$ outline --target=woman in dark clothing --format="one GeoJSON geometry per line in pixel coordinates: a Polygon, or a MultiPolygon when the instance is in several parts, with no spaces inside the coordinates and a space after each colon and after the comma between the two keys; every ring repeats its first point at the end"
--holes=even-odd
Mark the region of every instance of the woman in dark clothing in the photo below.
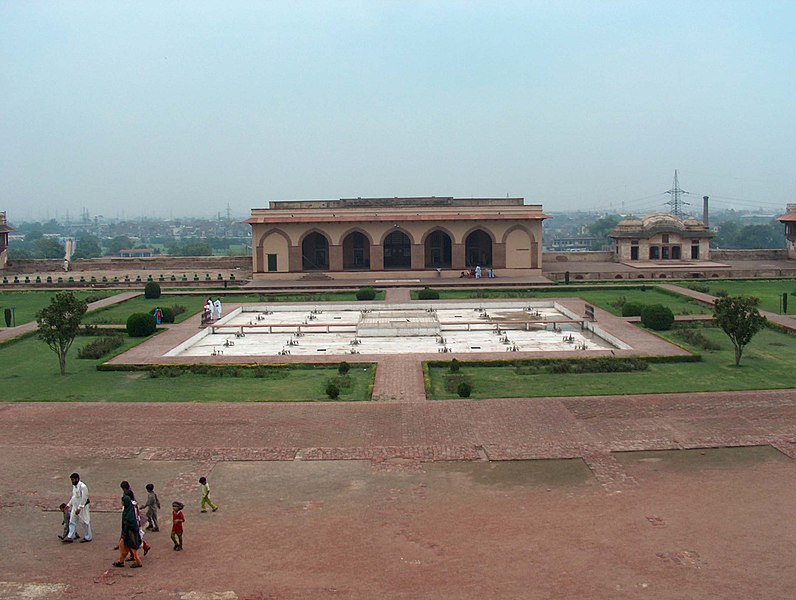
{"type": "Polygon", "coordinates": [[[112,565],[116,567],[124,567],[124,560],[129,552],[135,562],[130,568],[138,568],[142,566],[138,551],[141,544],[141,539],[139,531],[139,524],[136,510],[132,502],[131,495],[126,491],[122,498],[123,509],[122,516],[122,527],[121,538],[119,542],[119,560],[112,565]]]}

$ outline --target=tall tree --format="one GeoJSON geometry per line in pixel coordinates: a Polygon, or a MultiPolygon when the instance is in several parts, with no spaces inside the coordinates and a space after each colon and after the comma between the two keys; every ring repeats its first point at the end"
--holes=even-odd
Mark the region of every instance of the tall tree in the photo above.
{"type": "Polygon", "coordinates": [[[58,356],[60,371],[61,376],[66,374],[66,356],[79,330],[81,320],[87,310],[86,302],[77,299],[71,291],[58,292],[51,300],[50,304],[42,309],[37,313],[38,335],[58,356]]]}
{"type": "Polygon", "coordinates": [[[739,366],[742,354],[745,347],[751,340],[753,336],[765,326],[767,320],[756,308],[759,302],[758,298],[747,296],[727,296],[717,298],[714,307],[714,320],[730,338],[735,350],[735,365],[739,366]]]}

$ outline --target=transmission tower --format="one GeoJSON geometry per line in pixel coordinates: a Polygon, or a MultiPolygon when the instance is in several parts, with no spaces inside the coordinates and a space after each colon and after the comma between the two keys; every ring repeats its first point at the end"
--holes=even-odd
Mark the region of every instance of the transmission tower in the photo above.
{"type": "Polygon", "coordinates": [[[671,207],[670,212],[679,218],[682,218],[683,214],[682,210],[683,206],[687,206],[691,204],[686,202],[680,197],[690,193],[681,189],[679,186],[677,169],[674,173],[673,187],[664,193],[671,195],[671,199],[665,203],[671,207]]]}

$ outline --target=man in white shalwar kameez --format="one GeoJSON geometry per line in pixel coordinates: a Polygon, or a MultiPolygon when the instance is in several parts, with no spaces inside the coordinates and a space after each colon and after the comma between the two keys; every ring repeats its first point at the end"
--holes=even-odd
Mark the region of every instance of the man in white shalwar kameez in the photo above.
{"type": "Polygon", "coordinates": [[[222,304],[220,298],[217,298],[213,304],[215,315],[215,319],[216,321],[220,319],[221,319],[222,313],[222,304]]]}
{"type": "Polygon", "coordinates": [[[87,485],[81,481],[78,473],[73,473],[69,476],[73,486],[71,499],[67,505],[70,509],[70,516],[69,527],[67,536],[63,540],[64,543],[72,543],[75,538],[77,524],[79,520],[82,524],[84,533],[80,543],[92,542],[92,535],[90,523],[89,494],[87,485]]]}

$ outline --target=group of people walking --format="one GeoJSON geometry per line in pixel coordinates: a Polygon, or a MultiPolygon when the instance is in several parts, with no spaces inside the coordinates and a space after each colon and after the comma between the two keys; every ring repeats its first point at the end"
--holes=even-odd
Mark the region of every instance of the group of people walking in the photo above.
{"type": "Polygon", "coordinates": [[[209,296],[204,305],[204,320],[207,322],[220,319],[222,315],[222,304],[219,296],[214,302],[209,296]]]}
{"type": "MultiPolygon", "coordinates": [[[[145,557],[152,547],[143,539],[146,531],[156,532],[160,530],[158,512],[162,505],[152,483],[146,485],[147,494],[146,501],[140,506],[128,481],[121,481],[120,486],[122,491],[121,502],[122,506],[121,531],[118,544],[114,549],[118,549],[119,553],[118,560],[112,563],[114,567],[124,567],[126,562],[132,562],[131,568],[142,568],[141,549],[145,557]]],[[[90,519],[90,499],[87,485],[81,480],[79,473],[73,473],[69,476],[72,483],[72,496],[69,502],[60,505],[63,516],[63,534],[58,536],[66,545],[78,540],[82,543],[92,542],[93,538],[90,519]],[[77,531],[78,522],[82,525],[83,533],[82,540],[77,531]]],[[[171,539],[174,545],[172,550],[179,551],[183,550],[183,538],[185,517],[183,513],[184,503],[175,500],[172,504],[172,522],[171,539]]],[[[205,476],[198,479],[201,487],[201,512],[207,512],[208,506],[214,513],[219,507],[210,500],[210,487],[205,476]]]]}

